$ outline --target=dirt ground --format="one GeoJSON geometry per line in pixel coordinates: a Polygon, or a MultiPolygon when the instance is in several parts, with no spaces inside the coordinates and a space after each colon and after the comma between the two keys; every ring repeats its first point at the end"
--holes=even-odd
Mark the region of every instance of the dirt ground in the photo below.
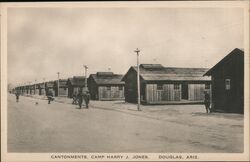
{"type": "Polygon", "coordinates": [[[8,95],[8,151],[13,152],[109,152],[113,153],[118,152],[139,152],[150,153],[157,152],[208,153],[238,153],[243,152],[243,115],[239,114],[213,113],[206,115],[204,105],[164,105],[142,106],[142,111],[137,111],[137,105],[126,103],[122,101],[90,101],[90,109],[76,109],[78,106],[70,104],[72,100],[64,99],[64,102],[54,102],[49,105],[46,100],[37,99],[29,97],[20,96],[20,102],[16,104],[14,95],[8,95]]]}

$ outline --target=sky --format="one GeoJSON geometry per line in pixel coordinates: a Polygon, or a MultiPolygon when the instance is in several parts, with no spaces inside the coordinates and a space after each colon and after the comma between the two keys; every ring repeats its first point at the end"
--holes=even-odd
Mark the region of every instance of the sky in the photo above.
{"type": "Polygon", "coordinates": [[[110,71],[120,74],[125,74],[131,66],[136,66],[136,53],[133,51],[137,48],[141,49],[140,56],[140,63],[161,64],[167,67],[189,67],[210,68],[213,66],[235,48],[243,48],[243,10],[239,8],[9,8],[7,12],[7,43],[8,83],[16,85],[39,82],[43,82],[44,77],[46,81],[57,79],[57,72],[60,72],[60,78],[68,78],[74,76],[84,75],[84,70],[83,65],[89,66],[88,74],[96,73],[98,71],[110,71]]]}

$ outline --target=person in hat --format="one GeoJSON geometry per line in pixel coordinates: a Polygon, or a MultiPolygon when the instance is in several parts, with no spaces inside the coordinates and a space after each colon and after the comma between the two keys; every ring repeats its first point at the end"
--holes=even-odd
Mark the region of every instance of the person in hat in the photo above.
{"type": "Polygon", "coordinates": [[[50,90],[48,90],[47,96],[48,100],[48,104],[50,104],[50,102],[54,100],[53,96],[53,92],[50,90]]]}
{"type": "Polygon", "coordinates": [[[204,91],[205,96],[204,97],[204,102],[206,110],[207,113],[211,112],[210,105],[210,96],[207,91],[204,91]]]}
{"type": "Polygon", "coordinates": [[[84,100],[86,105],[86,108],[88,108],[90,97],[89,91],[87,89],[83,95],[84,100]]]}
{"type": "Polygon", "coordinates": [[[79,108],[80,110],[82,106],[83,97],[83,94],[82,89],[80,89],[77,95],[78,102],[79,108]]]}

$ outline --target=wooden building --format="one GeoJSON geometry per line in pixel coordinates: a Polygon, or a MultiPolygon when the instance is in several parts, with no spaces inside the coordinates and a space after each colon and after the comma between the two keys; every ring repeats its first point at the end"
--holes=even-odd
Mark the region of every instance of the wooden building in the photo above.
{"type": "Polygon", "coordinates": [[[58,94],[58,80],[54,81],[55,96],[64,96],[67,97],[68,95],[68,90],[67,79],[59,79],[59,95],[58,94]]]}
{"type": "Polygon", "coordinates": [[[39,91],[39,95],[45,95],[45,83],[39,83],[38,85],[39,91]]]}
{"type": "Polygon", "coordinates": [[[204,74],[207,76],[211,76],[212,78],[212,107],[214,111],[232,112],[243,113],[244,113],[244,51],[237,48],[232,51],[214,66],[208,71],[204,74]]]}
{"type": "Polygon", "coordinates": [[[35,85],[33,84],[34,85],[30,85],[30,90],[29,88],[30,92],[29,94],[32,95],[36,94],[35,93],[35,85]]]}
{"type": "MultiPolygon", "coordinates": [[[[208,91],[210,94],[210,87],[211,81],[210,77],[204,77],[203,74],[209,69],[201,68],[183,68],[165,67],[160,64],[140,64],[140,82],[141,102],[147,104],[155,104],[193,103],[203,103],[204,97],[204,91],[208,91]]],[[[125,81],[125,101],[134,103],[137,102],[137,67],[132,66],[127,72],[122,79],[122,81],[125,81]]]]}
{"type": "Polygon", "coordinates": [[[35,93],[34,91],[35,95],[39,95],[40,92],[38,91],[40,91],[39,86],[39,84],[34,84],[35,93]]]}
{"type": "Polygon", "coordinates": [[[54,82],[55,81],[48,81],[50,82],[46,82],[45,85],[46,86],[45,88],[46,96],[47,94],[50,90],[53,94],[54,97],[55,95],[54,82]]]}
{"type": "Polygon", "coordinates": [[[71,78],[68,79],[66,84],[68,88],[68,97],[72,98],[72,96],[74,93],[78,93],[81,88],[85,87],[85,77],[81,76],[73,76],[75,77],[71,78]]]}
{"type": "Polygon", "coordinates": [[[112,72],[98,72],[95,74],[91,74],[88,79],[88,88],[90,93],[91,99],[96,100],[124,100],[124,84],[126,84],[122,81],[121,80],[123,76],[124,75],[115,74],[112,72]]]}

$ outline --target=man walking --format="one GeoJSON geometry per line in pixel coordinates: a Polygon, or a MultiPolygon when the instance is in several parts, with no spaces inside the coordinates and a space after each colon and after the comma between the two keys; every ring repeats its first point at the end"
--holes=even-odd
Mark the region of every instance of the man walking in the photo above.
{"type": "Polygon", "coordinates": [[[77,93],[75,91],[72,96],[73,97],[73,101],[72,104],[77,104],[77,93]]]}
{"type": "Polygon", "coordinates": [[[86,90],[83,96],[85,101],[86,107],[88,110],[89,99],[90,101],[90,95],[88,90],[86,90]]]}
{"type": "Polygon", "coordinates": [[[47,94],[48,102],[49,105],[52,100],[53,102],[53,94],[51,90],[49,90],[47,94]]]}
{"type": "Polygon", "coordinates": [[[207,113],[211,112],[210,107],[210,96],[207,91],[203,92],[205,93],[204,99],[205,97],[204,102],[206,110],[207,113]]]}
{"type": "Polygon", "coordinates": [[[80,110],[82,106],[83,96],[82,89],[80,89],[78,95],[77,96],[79,107],[80,110]]]}

